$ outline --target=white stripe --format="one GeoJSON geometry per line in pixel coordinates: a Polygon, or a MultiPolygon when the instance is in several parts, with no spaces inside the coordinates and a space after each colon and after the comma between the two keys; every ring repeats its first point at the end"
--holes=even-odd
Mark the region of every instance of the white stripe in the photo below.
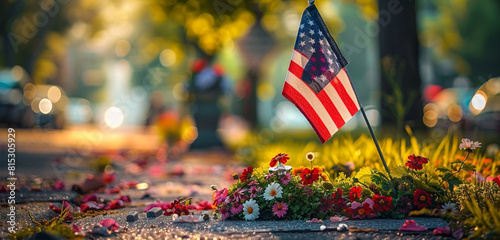
{"type": "Polygon", "coordinates": [[[346,106],[343,102],[338,93],[335,89],[331,84],[328,84],[323,90],[328,96],[332,101],[335,107],[341,116],[345,123],[350,119],[352,118],[352,117],[346,106]]]}
{"type": "Polygon", "coordinates": [[[315,110],[321,120],[324,124],[328,130],[331,137],[338,130],[335,124],[331,118],[328,112],[323,105],[320,100],[316,97],[316,93],[306,84],[302,80],[298,78],[292,73],[288,71],[286,79],[286,82],[302,95],[313,109],[315,110]]]}
{"type": "Polygon", "coordinates": [[[292,58],[291,60],[303,68],[306,66],[309,60],[309,59],[298,52],[299,51],[294,50],[292,53],[292,58]]]}
{"type": "Polygon", "coordinates": [[[345,71],[345,69],[343,69],[338,73],[337,77],[340,81],[344,87],[346,91],[359,111],[360,107],[355,93],[347,74],[345,71]]]}

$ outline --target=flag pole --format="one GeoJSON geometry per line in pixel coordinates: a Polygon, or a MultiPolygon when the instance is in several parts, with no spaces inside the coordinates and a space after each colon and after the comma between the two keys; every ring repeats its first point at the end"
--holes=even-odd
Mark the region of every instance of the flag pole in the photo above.
{"type": "MultiPolygon", "coordinates": [[[[387,165],[381,150],[377,140],[372,129],[368,119],[365,112],[364,107],[360,104],[361,105],[360,108],[364,119],[367,125],[372,138],[376,146],[378,152],[383,164],[385,169],[388,174],[390,179],[392,179],[392,177],[390,173],[390,171],[387,165]]],[[[358,102],[359,104],[359,99],[358,102]]]]}
{"type": "MultiPolygon", "coordinates": [[[[392,177],[389,169],[387,165],[384,157],[381,150],[377,140],[365,112],[364,108],[359,100],[357,93],[353,84],[352,81],[349,81],[352,87],[359,105],[360,105],[360,109],[362,113],[364,119],[368,127],[369,131],[377,149],[379,155],[381,159],[385,169],[388,174],[390,179],[392,179],[392,177]]],[[[346,74],[350,77],[347,71],[347,69],[345,69],[346,74]]]]}

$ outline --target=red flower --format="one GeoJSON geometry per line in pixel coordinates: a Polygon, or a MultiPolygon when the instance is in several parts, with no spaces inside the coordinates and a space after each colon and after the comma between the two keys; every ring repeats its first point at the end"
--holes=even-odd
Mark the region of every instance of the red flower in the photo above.
{"type": "MultiPolygon", "coordinates": [[[[371,208],[369,203],[363,203],[363,204],[355,208],[347,208],[349,209],[350,209],[349,213],[350,213],[353,219],[359,218],[357,219],[363,219],[367,217],[372,217],[372,215],[373,209],[371,208]]],[[[346,208],[346,213],[347,211],[347,209],[346,208]]]]}
{"type": "Polygon", "coordinates": [[[251,166],[247,167],[249,168],[244,169],[244,170],[240,177],[240,180],[243,182],[250,178],[252,174],[253,170],[253,167],[251,166]]]}
{"type": "Polygon", "coordinates": [[[313,169],[315,170],[310,170],[309,168],[305,168],[301,173],[302,183],[303,185],[307,185],[311,184],[315,181],[319,179],[319,173],[317,168],[313,169]]]}
{"type": "Polygon", "coordinates": [[[372,199],[374,203],[373,207],[375,211],[381,212],[390,210],[392,207],[392,197],[377,195],[376,193],[372,199]]]}
{"type": "Polygon", "coordinates": [[[280,163],[285,164],[289,159],[288,154],[282,153],[280,153],[273,158],[272,159],[270,163],[271,168],[272,167],[274,167],[279,163],[277,162],[282,162],[280,163]]]}
{"type": "Polygon", "coordinates": [[[429,159],[424,157],[419,156],[415,156],[413,153],[412,155],[408,156],[409,161],[408,161],[404,164],[409,168],[415,170],[420,170],[423,168],[423,164],[425,164],[429,162],[429,159]]]}
{"type": "Polygon", "coordinates": [[[353,187],[350,189],[349,198],[351,202],[356,200],[356,199],[361,197],[361,193],[362,189],[361,186],[356,186],[358,187],[353,187]]]}
{"type": "Polygon", "coordinates": [[[427,191],[421,189],[417,189],[414,193],[414,199],[413,204],[419,209],[425,208],[430,206],[432,202],[431,201],[430,194],[426,192],[427,191]]]}
{"type": "Polygon", "coordinates": [[[197,210],[209,210],[214,209],[214,208],[211,203],[205,200],[200,202],[199,202],[196,207],[197,210]]]}

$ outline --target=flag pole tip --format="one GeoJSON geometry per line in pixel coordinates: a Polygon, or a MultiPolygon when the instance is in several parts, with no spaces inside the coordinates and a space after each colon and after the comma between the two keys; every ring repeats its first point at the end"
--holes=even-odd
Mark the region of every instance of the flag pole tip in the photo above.
{"type": "Polygon", "coordinates": [[[309,5],[310,4],[314,4],[315,0],[308,0],[309,5]]]}

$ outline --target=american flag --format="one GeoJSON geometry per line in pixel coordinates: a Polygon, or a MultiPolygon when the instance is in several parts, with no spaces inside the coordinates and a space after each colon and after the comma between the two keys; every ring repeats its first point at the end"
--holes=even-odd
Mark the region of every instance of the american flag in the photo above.
{"type": "Polygon", "coordinates": [[[323,144],[360,110],[360,106],[355,92],[345,68],[348,63],[342,55],[336,43],[330,34],[315,5],[311,4],[307,7],[302,16],[295,45],[282,94],[286,98],[298,108],[308,120],[323,144]]]}

